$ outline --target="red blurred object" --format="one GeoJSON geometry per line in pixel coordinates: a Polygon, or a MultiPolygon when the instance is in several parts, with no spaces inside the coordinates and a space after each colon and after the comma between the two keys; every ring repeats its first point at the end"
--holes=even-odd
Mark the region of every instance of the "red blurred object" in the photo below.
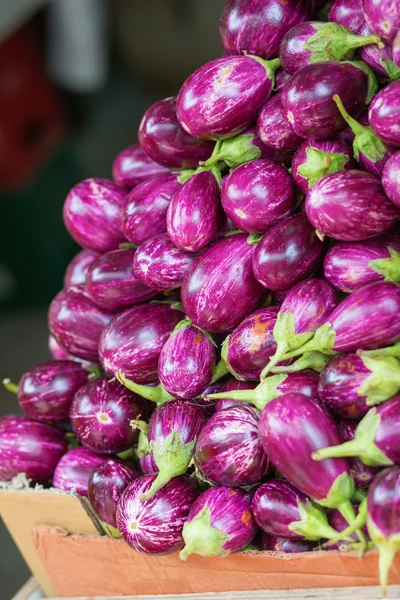
{"type": "Polygon", "coordinates": [[[24,186],[41,168],[60,144],[66,133],[66,121],[61,101],[58,92],[47,77],[38,45],[30,28],[26,27],[4,41],[0,47],[0,191],[13,190],[24,186]]]}

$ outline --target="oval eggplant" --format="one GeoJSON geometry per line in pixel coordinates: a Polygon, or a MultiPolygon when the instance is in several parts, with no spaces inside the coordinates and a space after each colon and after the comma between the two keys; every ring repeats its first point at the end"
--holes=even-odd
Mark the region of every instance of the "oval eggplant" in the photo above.
{"type": "Polygon", "coordinates": [[[81,250],[72,260],[69,264],[64,275],[64,288],[70,287],[76,285],[85,284],[88,270],[91,265],[98,257],[98,253],[91,250],[81,250]]]}
{"type": "MultiPolygon", "coordinates": [[[[358,457],[350,457],[349,460],[351,476],[352,476],[356,486],[356,488],[366,489],[372,483],[377,473],[380,471],[380,467],[373,467],[365,465],[358,457]]],[[[347,442],[354,439],[358,424],[357,421],[351,420],[341,419],[339,426],[343,442],[347,442]]]]}
{"type": "Polygon", "coordinates": [[[263,106],[258,115],[257,122],[257,131],[263,143],[268,146],[281,150],[295,150],[301,144],[302,139],[295,134],[292,127],[283,110],[281,98],[281,94],[279,93],[273,97],[263,106]]]}
{"type": "Polygon", "coordinates": [[[66,492],[74,492],[82,496],[88,496],[88,485],[91,474],[95,468],[105,461],[104,456],[96,454],[86,448],[79,447],[68,451],[64,455],[58,463],[55,469],[53,479],[53,487],[66,492]]]}
{"type": "Polygon", "coordinates": [[[369,119],[370,125],[374,131],[384,142],[397,148],[400,148],[400,130],[399,126],[400,114],[400,81],[396,81],[383,88],[372,100],[369,110],[369,119]]]}
{"type": "Polygon", "coordinates": [[[400,170],[400,150],[395,155],[390,158],[385,165],[382,175],[382,184],[385,191],[390,200],[398,207],[400,208],[400,176],[399,178],[400,170]]]}
{"type": "Polygon", "coordinates": [[[363,8],[366,21],[369,26],[374,32],[383,37],[390,40],[394,39],[400,28],[400,7],[397,1],[389,0],[363,0],[363,8]]]}
{"type": "MultiPolygon", "coordinates": [[[[214,389],[209,391],[207,395],[222,392],[226,392],[238,390],[248,390],[255,389],[257,384],[255,382],[245,381],[240,381],[232,377],[225,382],[220,389],[214,389]]],[[[251,406],[250,403],[238,401],[230,398],[224,398],[219,400],[215,401],[215,412],[223,410],[232,406],[251,406]]],[[[212,399],[209,401],[213,401],[212,399]]]]}
{"type": "MultiPolygon", "coordinates": [[[[386,79],[393,80],[399,79],[400,75],[400,70],[395,63],[393,59],[392,45],[389,41],[383,42],[382,41],[378,44],[374,44],[368,45],[360,49],[360,56],[364,62],[370,66],[376,73],[382,76],[386,79]]],[[[373,32],[365,22],[364,25],[359,29],[358,34],[364,36],[370,36],[373,32]]]]}
{"type": "Polygon", "coordinates": [[[115,183],[128,190],[143,182],[156,177],[168,174],[169,170],[165,167],[151,159],[144,151],[139,144],[127,147],[116,156],[112,166],[112,173],[115,183]]]}
{"type": "Polygon", "coordinates": [[[298,553],[315,551],[316,543],[305,540],[285,538],[271,535],[263,532],[262,545],[262,550],[266,552],[291,553],[298,553]]]}
{"type": "Polygon", "coordinates": [[[330,6],[328,15],[329,21],[341,24],[353,33],[357,33],[364,22],[364,16],[362,0],[333,0],[330,6]]]}

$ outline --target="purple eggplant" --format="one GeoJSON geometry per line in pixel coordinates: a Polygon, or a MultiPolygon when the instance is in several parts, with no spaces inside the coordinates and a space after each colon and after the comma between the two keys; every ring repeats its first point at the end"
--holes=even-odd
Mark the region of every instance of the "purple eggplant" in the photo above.
{"type": "Polygon", "coordinates": [[[363,0],[364,15],[367,23],[372,30],[379,35],[392,41],[400,28],[400,7],[397,0],[363,0]]]}
{"type": "Polygon", "coordinates": [[[280,93],[270,99],[262,108],[258,115],[257,122],[257,131],[263,143],[268,146],[281,150],[295,150],[301,144],[302,139],[296,135],[286,115],[283,110],[280,93]]]}
{"type": "MultiPolygon", "coordinates": [[[[376,73],[385,78],[393,81],[400,78],[400,71],[393,59],[392,46],[389,41],[383,42],[382,41],[378,44],[374,44],[368,45],[360,49],[360,56],[364,62],[370,66],[376,73]]],[[[364,36],[369,36],[373,33],[365,22],[358,32],[359,35],[364,36]]]]}
{"type": "Polygon", "coordinates": [[[303,214],[297,214],[281,221],[268,230],[256,247],[252,261],[253,272],[256,279],[266,288],[273,291],[287,290],[295,284],[308,276],[315,270],[322,258],[324,244],[316,235],[314,228],[303,214]]]}
{"type": "Polygon", "coordinates": [[[305,539],[316,542],[322,538],[331,538],[337,535],[336,530],[329,526],[326,515],[321,508],[313,504],[306,495],[301,492],[288,482],[281,479],[273,479],[259,486],[252,499],[252,509],[255,521],[262,530],[270,535],[295,539],[305,539]]]}
{"type": "Polygon", "coordinates": [[[91,265],[88,271],[87,280],[87,289],[91,297],[96,304],[105,309],[112,311],[119,311],[139,303],[142,303],[153,298],[157,295],[157,291],[148,287],[137,277],[133,268],[133,262],[135,254],[135,250],[131,248],[123,248],[104,254],[95,260],[91,265]]]}
{"type": "Polygon", "coordinates": [[[173,195],[180,187],[176,175],[167,175],[144,182],[133,189],[127,196],[123,207],[122,216],[122,228],[127,239],[135,245],[139,245],[148,239],[156,235],[166,232],[166,217],[168,206],[173,195]]]}
{"type": "Polygon", "coordinates": [[[192,73],[182,86],[177,99],[177,115],[180,125],[193,136],[205,139],[222,139],[232,137],[244,130],[254,119],[258,110],[271,94],[276,70],[279,66],[279,58],[268,62],[258,57],[254,57],[250,56],[226,56],[207,63],[192,73]]]}
{"type": "Polygon", "coordinates": [[[324,276],[334,287],[345,293],[352,293],[371,283],[383,280],[400,283],[400,253],[394,249],[375,242],[373,237],[372,240],[350,243],[342,242],[334,245],[328,252],[324,261],[324,276]]]}
{"type": "Polygon", "coordinates": [[[73,187],[66,197],[63,209],[64,224],[72,238],[82,247],[96,252],[103,253],[118,248],[119,244],[126,241],[121,228],[121,222],[122,208],[126,195],[125,189],[106,179],[86,179],[73,187]]]}
{"type": "Polygon", "coordinates": [[[282,68],[292,75],[309,64],[333,61],[351,60],[357,48],[380,42],[380,37],[376,35],[357,35],[351,32],[342,25],[335,22],[308,21],[298,24],[287,32],[282,41],[279,53],[282,68]]]}
{"type": "Polygon", "coordinates": [[[266,59],[277,56],[282,38],[288,30],[298,23],[307,18],[309,11],[308,3],[304,0],[289,0],[283,3],[275,0],[229,0],[226,4],[220,23],[220,36],[222,45],[226,53],[230,55],[240,54],[245,52],[259,56],[266,59]]]}
{"type": "Polygon", "coordinates": [[[98,517],[105,532],[111,537],[120,538],[120,534],[117,528],[116,519],[117,504],[124,491],[136,478],[140,477],[140,473],[133,467],[128,464],[113,458],[109,458],[95,468],[91,474],[88,484],[88,496],[93,509],[98,517]]]}
{"type": "Polygon", "coordinates": [[[46,483],[52,476],[58,462],[67,450],[67,442],[62,432],[47,424],[34,421],[24,416],[8,416],[0,417],[0,481],[10,481],[20,473],[25,473],[26,477],[34,483],[46,483]]]}
{"type": "Polygon", "coordinates": [[[228,487],[212,487],[201,494],[192,505],[188,518],[183,529],[183,536],[185,545],[178,556],[185,561],[190,555],[195,554],[208,557],[213,556],[226,556],[231,553],[239,551],[250,543],[256,534],[257,527],[251,512],[251,498],[250,494],[240,489],[234,490],[228,487]]]}
{"type": "Polygon", "coordinates": [[[253,485],[263,480],[269,469],[269,461],[261,445],[258,429],[259,425],[259,413],[254,407],[234,406],[215,413],[203,427],[197,439],[194,456],[196,466],[202,478],[215,484],[232,487],[237,487],[253,485]]]}
{"type": "Polygon", "coordinates": [[[387,231],[375,237],[373,241],[385,246],[390,247],[399,252],[400,252],[400,230],[397,224],[394,227],[387,231]]]}
{"type": "Polygon", "coordinates": [[[397,153],[388,160],[383,170],[382,179],[382,184],[385,191],[390,200],[398,207],[400,208],[400,152],[399,150],[397,153]]]}
{"type": "MultiPolygon", "coordinates": [[[[237,390],[249,390],[254,389],[258,385],[254,382],[237,380],[236,378],[232,377],[222,384],[220,389],[214,389],[208,391],[208,395],[217,393],[222,392],[227,392],[237,390]]],[[[230,398],[224,398],[219,400],[215,401],[215,412],[223,410],[232,406],[241,406],[239,405],[251,406],[250,403],[238,401],[230,398]]],[[[209,401],[213,401],[212,399],[209,401]]]]}
{"type": "Polygon", "coordinates": [[[345,169],[352,169],[354,166],[351,149],[346,142],[338,139],[326,140],[320,140],[310,139],[303,142],[294,155],[292,163],[292,176],[299,188],[305,193],[318,181],[329,174],[341,171],[345,169]]]}
{"type": "Polygon", "coordinates": [[[400,130],[399,126],[400,114],[400,80],[386,86],[376,95],[371,103],[369,110],[369,119],[370,125],[375,133],[386,143],[397,148],[400,148],[400,130]]]}
{"type": "Polygon", "coordinates": [[[275,86],[278,92],[281,92],[285,84],[290,80],[291,76],[291,74],[284,71],[285,70],[281,68],[276,72],[276,77],[275,86]]]}
{"type": "Polygon", "coordinates": [[[68,352],[60,345],[52,335],[49,335],[48,345],[49,351],[53,359],[58,360],[74,360],[79,362],[79,359],[68,352]]]}
{"type": "Polygon", "coordinates": [[[264,233],[279,220],[289,216],[294,211],[296,203],[296,190],[292,179],[285,167],[264,159],[265,160],[256,160],[242,165],[231,172],[224,180],[222,188],[222,205],[225,212],[235,226],[241,230],[251,233],[264,233]]]}
{"type": "Polygon", "coordinates": [[[390,567],[395,556],[400,550],[400,466],[395,466],[384,470],[378,474],[369,490],[367,504],[367,526],[370,537],[379,551],[379,567],[380,581],[383,594],[386,595],[390,567]]]}
{"type": "Polygon", "coordinates": [[[145,476],[135,480],[123,493],[117,508],[117,527],[126,543],[137,552],[153,555],[168,554],[181,548],[184,544],[182,535],[183,527],[198,493],[198,486],[193,478],[186,476],[177,477],[171,480],[149,500],[145,501],[142,497],[150,488],[155,478],[154,476],[145,476]]]}
{"type": "Polygon", "coordinates": [[[320,233],[341,241],[361,241],[372,237],[385,231],[397,222],[400,216],[400,210],[389,200],[384,192],[380,179],[369,173],[355,170],[332,173],[316,183],[306,195],[306,211],[308,219],[320,233]]]}
{"type": "MultiPolygon", "coordinates": [[[[366,489],[372,483],[376,475],[380,471],[380,467],[373,467],[365,465],[358,457],[349,457],[350,471],[351,475],[355,483],[356,488],[366,489]]],[[[358,422],[353,420],[341,419],[339,426],[343,442],[347,442],[353,440],[355,436],[358,424],[358,422]]]]}
{"type": "Polygon", "coordinates": [[[400,28],[398,32],[396,35],[395,39],[393,40],[392,51],[394,61],[397,67],[400,68],[400,28]]]}
{"type": "Polygon", "coordinates": [[[115,183],[128,190],[143,182],[156,177],[168,174],[169,170],[156,162],[146,154],[139,144],[127,147],[116,156],[112,166],[112,173],[115,183]]]}
{"type": "Polygon", "coordinates": [[[311,542],[306,540],[285,538],[263,533],[262,544],[262,550],[266,552],[289,553],[301,553],[314,551],[316,546],[316,542],[311,542]]]}
{"type": "Polygon", "coordinates": [[[333,0],[330,6],[328,17],[329,21],[341,24],[353,33],[358,33],[358,32],[364,21],[364,16],[362,0],[333,0]]]}
{"type": "Polygon", "coordinates": [[[174,328],[183,316],[181,312],[173,309],[168,305],[155,303],[131,308],[115,317],[104,331],[99,343],[99,354],[101,362],[105,370],[110,375],[114,377],[119,370],[128,378],[139,383],[151,383],[157,381],[157,367],[160,353],[163,346],[174,328]]]}
{"type": "Polygon", "coordinates": [[[98,257],[98,253],[91,250],[81,250],[72,260],[67,267],[64,278],[64,288],[70,287],[76,285],[85,284],[88,270],[91,265],[98,257]]]}
{"type": "Polygon", "coordinates": [[[158,101],[147,110],[141,121],[138,134],[140,146],[151,159],[164,166],[173,169],[183,169],[196,168],[199,162],[207,159],[213,151],[213,143],[197,139],[186,132],[178,122],[176,112],[176,97],[170,97],[158,101]]]}
{"type": "Polygon", "coordinates": [[[113,313],[96,305],[90,296],[85,285],[71,287],[58,293],[49,306],[48,320],[50,332],[61,346],[72,354],[89,361],[98,362],[98,346],[101,334],[113,317],[113,313]]]}
{"type": "Polygon", "coordinates": [[[53,487],[67,492],[73,491],[82,496],[88,496],[88,485],[91,474],[95,468],[105,461],[104,455],[99,455],[84,447],[77,447],[66,452],[57,465],[54,472],[53,481],[53,487]]]}
{"type": "Polygon", "coordinates": [[[109,381],[105,378],[99,378],[81,387],[75,395],[71,405],[69,415],[73,431],[82,445],[97,454],[115,454],[131,448],[138,437],[138,433],[130,427],[130,421],[137,419],[145,412],[145,406],[143,400],[115,381],[109,381]]]}
{"type": "Polygon", "coordinates": [[[167,231],[173,244],[182,250],[189,252],[198,252],[217,239],[219,222],[220,202],[220,191],[218,179],[210,169],[193,174],[174,194],[168,208],[166,220],[167,231]]]}
{"type": "Polygon", "coordinates": [[[181,294],[184,310],[189,319],[197,326],[207,331],[221,333],[232,330],[249,314],[254,310],[261,301],[264,294],[264,288],[254,278],[251,267],[251,261],[255,246],[249,244],[246,234],[236,234],[217,242],[198,257],[184,278],[181,294]]]}
{"type": "Polygon", "coordinates": [[[359,62],[332,62],[311,64],[296,72],[285,86],[282,92],[282,103],[284,111],[296,134],[301,137],[308,138],[325,139],[334,136],[344,129],[346,125],[342,117],[338,116],[337,108],[333,100],[335,93],[341,97],[346,108],[352,116],[357,116],[373,96],[377,88],[377,82],[372,70],[363,63],[359,62]]]}

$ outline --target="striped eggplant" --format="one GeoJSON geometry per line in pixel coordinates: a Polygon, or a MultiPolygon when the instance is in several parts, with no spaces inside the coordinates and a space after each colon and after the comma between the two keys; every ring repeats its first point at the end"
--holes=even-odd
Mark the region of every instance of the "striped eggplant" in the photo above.
{"type": "Polygon", "coordinates": [[[363,0],[363,8],[366,21],[370,28],[376,33],[386,39],[393,40],[400,28],[400,7],[397,1],[390,0],[363,0]]]}
{"type": "Polygon", "coordinates": [[[330,6],[328,15],[329,21],[341,24],[353,33],[357,33],[364,22],[364,16],[362,0],[333,0],[330,6]]]}
{"type": "Polygon", "coordinates": [[[301,144],[302,139],[296,135],[286,115],[283,110],[281,98],[281,94],[279,92],[269,100],[261,109],[257,118],[257,131],[263,143],[268,146],[281,150],[285,150],[289,151],[294,150],[301,144]]]}
{"type": "Polygon", "coordinates": [[[262,550],[265,552],[290,553],[297,553],[310,552],[316,550],[316,543],[300,539],[293,539],[275,536],[263,532],[262,543],[262,550]]]}
{"type": "MultiPolygon", "coordinates": [[[[391,41],[386,40],[382,40],[379,44],[376,43],[360,48],[359,54],[361,59],[372,68],[375,72],[386,80],[394,81],[400,78],[400,70],[393,59],[392,45],[391,41]]],[[[362,27],[359,29],[358,34],[362,36],[370,36],[373,32],[365,22],[362,27]]]]}
{"type": "Polygon", "coordinates": [[[373,130],[384,142],[397,148],[400,148],[400,129],[398,125],[400,117],[400,80],[386,86],[377,93],[371,103],[369,110],[369,122],[373,130]]]}
{"type": "Polygon", "coordinates": [[[81,496],[88,496],[88,485],[91,474],[96,467],[103,463],[105,459],[104,455],[99,455],[84,447],[79,447],[72,449],[65,453],[59,461],[55,469],[53,479],[53,487],[62,491],[69,492],[73,491],[81,496]]]}
{"type": "Polygon", "coordinates": [[[382,184],[385,191],[390,200],[398,207],[400,207],[400,150],[395,155],[390,158],[385,165],[382,176],[382,184]]]}
{"type": "Polygon", "coordinates": [[[281,68],[277,71],[276,76],[275,87],[278,92],[281,92],[285,84],[290,80],[291,76],[291,74],[284,71],[285,70],[281,68]]]}
{"type": "MultiPolygon", "coordinates": [[[[378,467],[373,467],[365,465],[358,457],[349,457],[350,472],[356,487],[356,491],[360,489],[365,491],[373,481],[376,475],[381,469],[378,467]]],[[[354,420],[341,419],[339,423],[339,428],[343,442],[347,442],[353,440],[355,436],[358,424],[358,422],[354,420]]]]}
{"type": "Polygon", "coordinates": [[[98,257],[98,253],[91,250],[82,250],[72,259],[67,268],[64,277],[64,288],[87,283],[86,282],[86,278],[89,267],[98,257]]]}
{"type": "Polygon", "coordinates": [[[120,152],[113,161],[112,170],[113,179],[115,183],[128,190],[128,191],[143,182],[159,176],[168,174],[169,170],[165,167],[151,159],[144,151],[139,144],[130,146],[120,152]]]}
{"type": "MultiPolygon", "coordinates": [[[[257,386],[257,382],[243,381],[238,380],[233,377],[228,379],[225,383],[220,384],[220,389],[213,389],[208,392],[207,397],[211,394],[222,392],[226,392],[238,390],[248,390],[253,389],[257,386]]],[[[251,406],[251,404],[246,402],[242,402],[231,398],[225,398],[214,401],[216,400],[209,399],[215,403],[215,412],[223,410],[232,406],[251,406]]]]}
{"type": "Polygon", "coordinates": [[[395,63],[398,68],[400,68],[400,28],[395,38],[393,41],[392,49],[393,57],[395,63]]]}

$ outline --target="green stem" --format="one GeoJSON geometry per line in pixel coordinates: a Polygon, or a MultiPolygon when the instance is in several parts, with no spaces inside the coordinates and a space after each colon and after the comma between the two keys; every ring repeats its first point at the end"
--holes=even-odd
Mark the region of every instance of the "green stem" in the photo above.
{"type": "Polygon", "coordinates": [[[269,361],[262,371],[260,375],[260,380],[263,381],[277,364],[281,362],[282,358],[290,348],[289,344],[283,343],[278,343],[277,348],[273,357],[269,361]]]}
{"type": "Polygon", "coordinates": [[[348,457],[353,457],[357,456],[361,453],[363,453],[363,445],[353,438],[352,440],[343,443],[336,446],[333,446],[320,449],[317,451],[312,453],[313,460],[319,461],[323,460],[327,458],[348,457]]]}
{"type": "Polygon", "coordinates": [[[215,368],[213,376],[211,381],[212,385],[214,383],[229,373],[229,370],[224,360],[222,358],[217,364],[215,368]]]}
{"type": "MultiPolygon", "coordinates": [[[[353,508],[349,500],[345,501],[337,507],[339,511],[346,521],[351,525],[355,522],[356,516],[353,508]]],[[[367,542],[364,532],[358,527],[355,531],[359,538],[361,544],[361,548],[366,548],[367,542]]]]}
{"type": "Polygon", "coordinates": [[[159,405],[174,399],[174,397],[166,391],[164,387],[161,384],[155,387],[145,386],[147,385],[138,384],[128,379],[121,371],[116,371],[115,376],[116,380],[123,385],[128,389],[133,392],[159,405]]]}
{"type": "Polygon", "coordinates": [[[17,394],[18,394],[18,384],[13,383],[9,378],[5,378],[7,379],[3,379],[3,385],[6,390],[12,393],[17,394]]]}
{"type": "Polygon", "coordinates": [[[286,365],[274,368],[270,370],[274,373],[289,373],[301,371],[307,369],[311,369],[320,373],[330,359],[330,357],[319,352],[307,352],[290,365],[286,365]]]}
{"type": "Polygon", "coordinates": [[[349,114],[345,108],[343,103],[340,97],[336,93],[333,97],[333,99],[336,104],[341,115],[345,121],[350,127],[353,133],[357,135],[358,134],[362,134],[365,128],[363,125],[362,125],[349,114]]]}
{"type": "Polygon", "coordinates": [[[362,501],[359,507],[359,512],[350,526],[338,533],[334,537],[324,544],[324,546],[328,546],[336,543],[350,537],[353,534],[359,529],[361,529],[365,525],[367,517],[367,503],[366,498],[362,501]]]}

